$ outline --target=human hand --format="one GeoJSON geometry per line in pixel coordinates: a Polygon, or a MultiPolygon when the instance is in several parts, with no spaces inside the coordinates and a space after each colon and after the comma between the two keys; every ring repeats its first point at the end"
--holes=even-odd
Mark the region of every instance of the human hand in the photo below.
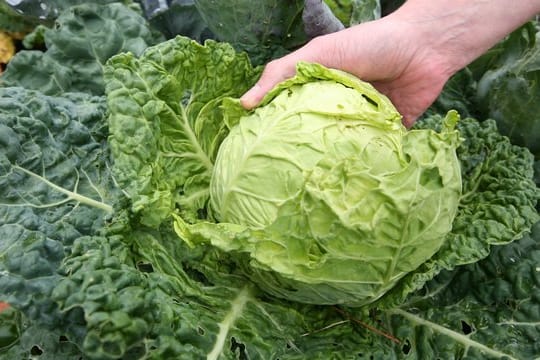
{"type": "Polygon", "coordinates": [[[453,68],[444,62],[444,57],[427,43],[428,37],[419,29],[389,16],[378,20],[361,24],[338,32],[316,38],[294,52],[267,64],[257,84],[241,98],[242,105],[249,109],[255,107],[262,99],[267,92],[280,82],[294,75],[297,61],[317,62],[327,67],[343,70],[371,83],[380,91],[389,97],[403,117],[403,123],[409,127],[430,106],[440,93],[446,81],[453,74],[453,68]]]}
{"type": "Polygon", "coordinates": [[[316,38],[295,52],[267,64],[258,83],[240,99],[245,108],[253,108],[260,102],[266,93],[278,83],[294,75],[296,63],[300,61],[315,62],[331,68],[343,70],[371,83],[380,91],[389,97],[403,117],[403,123],[409,127],[436,99],[449,77],[493,46],[512,31],[540,12],[540,0],[513,2],[506,0],[474,1],[465,0],[443,1],[421,0],[408,0],[397,11],[378,20],[361,24],[338,32],[316,38]]]}

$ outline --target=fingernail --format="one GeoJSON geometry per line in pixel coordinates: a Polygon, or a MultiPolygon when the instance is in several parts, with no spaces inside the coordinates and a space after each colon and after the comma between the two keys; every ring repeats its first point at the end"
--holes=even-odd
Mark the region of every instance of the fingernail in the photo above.
{"type": "Polygon", "coordinates": [[[414,124],[416,120],[416,117],[414,116],[408,115],[404,115],[402,121],[402,122],[407,129],[410,129],[414,124]]]}
{"type": "Polygon", "coordinates": [[[250,109],[256,106],[260,100],[260,98],[259,100],[260,94],[261,86],[257,83],[250,89],[240,98],[240,102],[244,108],[249,109],[250,109]]]}

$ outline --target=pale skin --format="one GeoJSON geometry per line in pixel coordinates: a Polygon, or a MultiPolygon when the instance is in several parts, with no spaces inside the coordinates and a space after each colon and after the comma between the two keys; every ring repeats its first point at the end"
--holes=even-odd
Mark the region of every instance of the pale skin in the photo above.
{"type": "Polygon", "coordinates": [[[298,50],[267,64],[257,84],[242,96],[241,103],[247,110],[256,107],[266,93],[278,83],[294,75],[296,63],[300,61],[316,62],[331,68],[341,69],[372,83],[377,89],[389,97],[403,117],[403,122],[408,128],[435,101],[447,80],[455,73],[477,58],[510,33],[540,12],[540,0],[522,0],[518,1],[502,0],[457,0],[453,1],[431,0],[409,0],[393,13],[380,19],[351,27],[335,33],[315,38],[298,50]]]}

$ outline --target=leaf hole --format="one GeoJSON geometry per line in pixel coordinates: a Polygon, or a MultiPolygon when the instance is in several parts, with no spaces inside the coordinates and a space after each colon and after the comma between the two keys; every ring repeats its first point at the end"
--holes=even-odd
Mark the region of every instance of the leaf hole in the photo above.
{"type": "Polygon", "coordinates": [[[362,94],[362,97],[371,105],[378,109],[378,107],[379,107],[377,102],[376,101],[372,99],[368,96],[364,94],[362,94]]]}
{"type": "Polygon", "coordinates": [[[197,215],[198,219],[202,220],[207,219],[208,215],[208,213],[206,209],[204,208],[197,210],[197,215]]]}
{"type": "Polygon", "coordinates": [[[231,339],[231,351],[236,354],[236,359],[241,360],[247,360],[249,359],[246,353],[246,349],[245,344],[238,342],[233,336],[231,339]]]}
{"type": "Polygon", "coordinates": [[[138,270],[144,273],[153,273],[154,271],[152,264],[148,263],[138,263],[137,266],[138,270]]]}
{"type": "Polygon", "coordinates": [[[205,286],[211,286],[215,285],[205,276],[205,274],[198,270],[190,266],[190,264],[184,262],[183,265],[185,273],[192,279],[200,283],[205,286]]]}
{"type": "Polygon", "coordinates": [[[463,320],[461,320],[461,329],[463,334],[467,335],[473,332],[473,328],[470,324],[463,320]]]}
{"type": "Polygon", "coordinates": [[[32,356],[41,356],[43,353],[43,351],[39,346],[35,345],[31,348],[30,352],[32,356]]]}
{"type": "Polygon", "coordinates": [[[443,180],[438,169],[439,168],[430,168],[422,171],[420,178],[420,184],[424,187],[431,190],[435,190],[439,189],[443,187],[443,180]]]}
{"type": "Polygon", "coordinates": [[[67,342],[69,341],[67,337],[63,335],[59,336],[59,342],[62,343],[67,342]]]}
{"type": "Polygon", "coordinates": [[[403,345],[402,350],[403,354],[408,355],[411,351],[412,347],[410,341],[407,339],[403,345]]]}

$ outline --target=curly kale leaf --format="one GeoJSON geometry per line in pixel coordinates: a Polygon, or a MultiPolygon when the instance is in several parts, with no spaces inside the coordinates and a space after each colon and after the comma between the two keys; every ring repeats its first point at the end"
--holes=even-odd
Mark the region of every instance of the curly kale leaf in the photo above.
{"type": "Polygon", "coordinates": [[[108,5],[88,4],[71,7],[61,14],[56,21],[54,28],[41,27],[35,31],[42,32],[46,47],[46,51],[32,50],[21,50],[10,62],[1,79],[3,86],[18,86],[40,91],[48,95],[60,95],[66,92],[83,92],[95,95],[101,95],[105,92],[102,73],[105,62],[112,56],[120,52],[127,51],[139,54],[147,47],[161,40],[148,27],[144,18],[138,13],[119,3],[106,4],[108,5]]]}
{"type": "Polygon", "coordinates": [[[536,340],[540,335],[539,323],[540,319],[540,274],[539,270],[540,258],[540,223],[537,223],[530,234],[508,245],[494,247],[489,257],[476,263],[459,268],[454,272],[445,271],[433,281],[427,284],[425,289],[399,308],[387,311],[391,315],[387,320],[392,329],[392,333],[403,341],[407,351],[407,358],[414,359],[432,358],[489,359],[501,358],[514,359],[537,358],[540,349],[536,340]]]}
{"type": "Polygon", "coordinates": [[[2,299],[23,312],[30,320],[50,326],[61,326],[64,320],[50,296],[59,279],[57,270],[74,241],[84,235],[97,233],[104,227],[116,201],[122,194],[115,186],[108,164],[108,154],[105,142],[107,132],[104,120],[105,103],[103,98],[73,93],[60,98],[46,96],[41,93],[21,88],[0,88],[0,220],[0,274],[0,292],[2,299]]]}

